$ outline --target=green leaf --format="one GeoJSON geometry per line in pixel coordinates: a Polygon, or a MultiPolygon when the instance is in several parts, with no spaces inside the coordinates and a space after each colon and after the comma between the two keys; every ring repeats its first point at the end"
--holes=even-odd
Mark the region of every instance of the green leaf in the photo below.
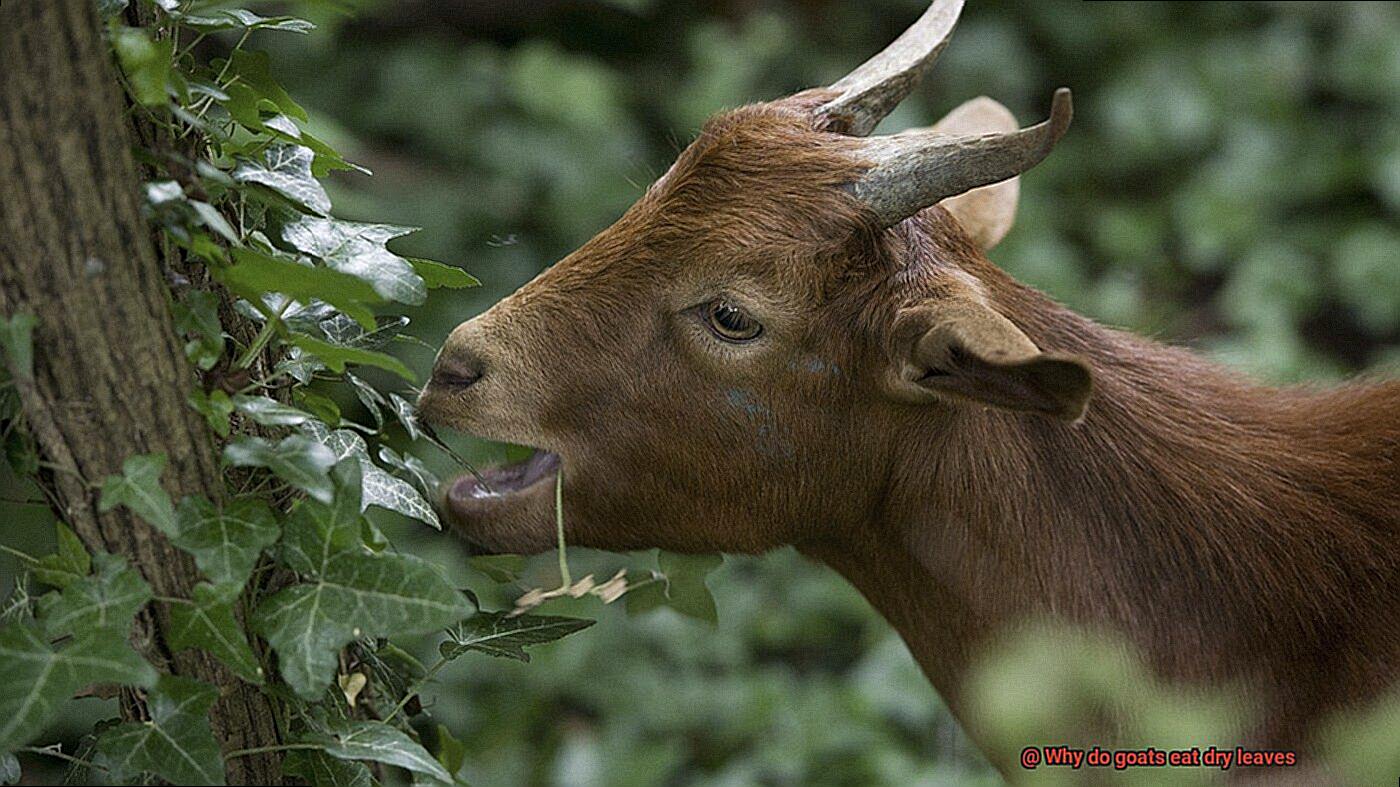
{"type": "Polygon", "coordinates": [[[410,319],[402,315],[383,315],[376,317],[373,327],[363,326],[341,314],[336,314],[326,319],[320,320],[316,326],[332,344],[363,349],[378,350],[402,334],[410,319]]]}
{"type": "Polygon", "coordinates": [[[181,24],[204,32],[232,29],[287,31],[304,34],[317,28],[311,21],[289,16],[264,17],[244,9],[213,10],[206,14],[185,14],[178,17],[181,24]]]}
{"type": "Polygon", "coordinates": [[[435,510],[409,482],[392,475],[377,465],[370,459],[364,438],[350,430],[330,431],[320,422],[309,422],[303,426],[303,431],[332,451],[338,461],[352,457],[358,462],[363,481],[362,509],[374,506],[397,512],[441,530],[441,523],[435,510]]]}
{"type": "Polygon", "coordinates": [[[315,498],[327,502],[331,500],[333,491],[327,472],[335,462],[334,454],[318,443],[302,435],[291,435],[274,444],[263,437],[243,436],[224,447],[223,460],[231,465],[266,467],[284,480],[315,498]]]}
{"type": "Polygon", "coordinates": [[[238,82],[252,89],[260,97],[269,101],[277,107],[281,112],[304,122],[308,120],[306,112],[282,88],[271,75],[270,58],[266,52],[239,49],[233,52],[228,63],[230,73],[238,77],[238,82]]]}
{"type": "Polygon", "coordinates": [[[402,362],[392,356],[379,352],[335,345],[305,334],[294,333],[288,338],[291,344],[314,356],[332,370],[338,373],[344,372],[347,364],[375,366],[392,372],[411,382],[415,381],[415,376],[402,362]]]}
{"type": "Polygon", "coordinates": [[[37,321],[34,315],[29,313],[15,313],[7,319],[0,319],[0,349],[3,349],[8,359],[12,376],[17,380],[28,381],[33,379],[33,350],[32,333],[37,321]]]}
{"type": "Polygon", "coordinates": [[[40,558],[31,569],[32,575],[41,582],[62,589],[86,577],[91,571],[91,557],[76,534],[62,521],[55,523],[57,538],[57,553],[40,558]]]}
{"type": "Polygon", "coordinates": [[[241,588],[251,573],[262,550],[276,543],[281,533],[273,512],[264,501],[250,498],[239,498],[219,509],[203,497],[186,497],[181,503],[177,512],[177,531],[170,537],[176,546],[192,554],[201,571],[215,584],[227,584],[241,588]]]}
{"type": "Polygon", "coordinates": [[[107,477],[102,485],[98,511],[107,512],[119,505],[125,505],[145,521],[167,535],[174,532],[175,523],[174,508],[169,496],[161,486],[159,478],[168,458],[164,453],[129,456],[124,462],[122,475],[112,475],[107,477]]]}
{"type": "Polygon", "coordinates": [[[723,563],[723,557],[717,554],[687,555],[662,551],[658,557],[659,567],[666,577],[668,605],[682,614],[712,623],[717,623],[717,612],[714,600],[705,582],[705,577],[723,563]]]}
{"type": "Polygon", "coordinates": [[[237,295],[257,304],[265,293],[279,292],[299,301],[321,300],[339,309],[367,327],[375,326],[373,314],[364,304],[381,302],[382,298],[365,282],[353,276],[323,267],[302,264],[272,257],[250,249],[233,249],[236,265],[213,269],[215,277],[237,295]]]}
{"type": "Polygon", "coordinates": [[[440,480],[424,462],[412,454],[399,454],[387,446],[381,445],[378,452],[379,459],[389,466],[399,471],[401,476],[406,475],[417,491],[427,499],[432,499],[437,495],[441,484],[440,480]]]}
{"type": "Polygon", "coordinates": [[[450,783],[453,776],[418,743],[396,728],[382,722],[371,721],[338,720],[333,722],[326,733],[312,733],[302,736],[301,742],[319,744],[328,755],[346,760],[368,760],[397,766],[450,783]]]}
{"type": "Polygon", "coordinates": [[[261,685],[264,681],[263,672],[235,617],[234,610],[238,590],[235,585],[220,589],[206,583],[201,583],[193,589],[193,604],[173,604],[170,609],[171,625],[169,644],[176,651],[191,648],[201,648],[211,653],[241,678],[255,685],[261,685]]]}
{"type": "Polygon", "coordinates": [[[377,784],[367,766],[360,762],[337,759],[319,750],[295,750],[287,752],[282,765],[283,774],[300,777],[314,787],[371,787],[377,784]]]}
{"type": "Polygon", "coordinates": [[[431,260],[408,257],[408,261],[423,280],[429,289],[438,288],[447,288],[456,289],[480,286],[480,281],[460,268],[431,260]]]}
{"type": "Polygon", "coordinates": [[[238,394],[232,398],[232,405],[256,423],[265,426],[295,426],[303,423],[312,418],[310,414],[289,405],[277,401],[269,397],[238,394]]]}
{"type": "Polygon", "coordinates": [[[469,651],[478,651],[492,656],[509,658],[527,662],[531,659],[523,648],[557,640],[593,625],[595,621],[556,616],[532,615],[511,616],[502,612],[479,612],[448,631],[448,639],[439,646],[441,656],[446,659],[455,659],[469,651]]]}
{"type": "Polygon", "coordinates": [[[406,555],[342,554],[311,581],[282,590],[259,606],[254,616],[254,626],[278,652],[281,674],[300,697],[311,699],[317,698],[335,672],[338,650],[357,637],[422,634],[442,627],[472,612],[460,594],[428,563],[406,555]]]}
{"type": "Polygon", "coordinates": [[[193,389],[189,395],[188,403],[191,407],[204,416],[207,423],[214,432],[221,437],[227,437],[230,432],[229,417],[233,411],[234,406],[228,395],[223,390],[217,389],[208,393],[200,389],[193,389]]]}
{"type": "Polygon", "coordinates": [[[0,756],[0,785],[13,785],[18,783],[22,775],[20,765],[17,758],[13,754],[7,753],[0,756]]]}
{"type": "Polygon", "coordinates": [[[341,416],[338,406],[334,400],[315,391],[303,388],[294,389],[294,397],[298,403],[307,410],[317,419],[329,424],[340,424],[341,416]]]}
{"type": "Polygon", "coordinates": [[[105,20],[110,18],[122,12],[128,6],[129,0],[97,0],[97,6],[100,17],[105,20]]]}
{"type": "Polygon", "coordinates": [[[449,729],[444,725],[439,724],[436,731],[438,748],[437,755],[438,760],[450,774],[456,775],[465,764],[466,748],[462,742],[454,737],[449,729]]]}
{"type": "Polygon", "coordinates": [[[124,639],[135,613],[152,597],[150,588],[138,572],[128,566],[125,558],[100,552],[95,558],[97,572],[69,584],[60,592],[47,594],[40,599],[39,621],[50,638],[98,632],[124,639]]]}
{"type": "Polygon", "coordinates": [[[148,686],[157,681],[154,669],[129,648],[125,638],[96,632],[86,633],[60,650],[52,648],[31,625],[12,624],[0,629],[0,672],[6,679],[0,682],[0,751],[8,751],[40,735],[70,697],[82,687],[95,683],[117,683],[125,685],[148,686]]]}
{"type": "Polygon", "coordinates": [[[282,238],[298,250],[319,258],[333,268],[366,280],[386,299],[412,305],[422,304],[426,297],[426,284],[408,261],[386,249],[388,240],[413,232],[415,228],[351,222],[330,218],[303,216],[282,227],[282,238]]]}
{"type": "Polygon", "coordinates": [[[468,560],[471,567],[485,574],[494,581],[498,583],[512,583],[517,581],[525,568],[525,559],[522,555],[510,554],[501,555],[484,555],[472,556],[468,560]]]}
{"type": "Polygon", "coordinates": [[[304,146],[278,143],[269,146],[264,152],[262,161],[243,159],[231,174],[235,181],[261,185],[278,193],[304,209],[323,215],[330,212],[331,202],[320,182],[315,178],[311,170],[314,152],[304,146]]]}
{"type": "Polygon", "coordinates": [[[360,493],[358,467],[347,461],[336,468],[339,485],[333,506],[308,499],[300,502],[286,521],[283,548],[284,563],[309,580],[281,591],[264,601],[253,614],[253,626],[277,650],[280,671],[290,687],[302,698],[316,699],[336,670],[338,651],[352,640],[365,637],[422,633],[446,626],[471,612],[464,599],[431,564],[406,555],[367,555],[360,540],[360,493]]]}
{"type": "Polygon", "coordinates": [[[270,110],[276,111],[276,105],[270,100],[266,99],[255,89],[241,82],[235,82],[224,87],[227,98],[222,100],[221,103],[233,119],[254,133],[266,133],[267,131],[262,121],[261,106],[265,101],[270,110]]]}
{"type": "Polygon", "coordinates": [[[202,224],[220,235],[231,244],[237,245],[242,242],[238,234],[219,211],[212,204],[199,200],[190,199],[188,203],[200,220],[202,224]]]}
{"type": "Polygon", "coordinates": [[[97,741],[97,750],[124,772],[149,772],[173,784],[188,785],[224,785],[224,768],[220,749],[209,725],[208,711],[218,697],[218,689],[211,685],[178,676],[162,675],[147,697],[148,721],[123,723],[102,732],[97,741]]]}
{"type": "Polygon", "coordinates": [[[219,297],[213,292],[204,290],[195,290],[173,304],[176,330],[192,339],[186,346],[186,357],[201,369],[206,371],[215,365],[223,352],[225,342],[218,314],[219,297]]]}
{"type": "Polygon", "coordinates": [[[118,26],[112,28],[112,45],[130,86],[134,99],[144,105],[153,106],[167,104],[167,87],[170,81],[174,39],[153,40],[146,29],[118,26]]]}

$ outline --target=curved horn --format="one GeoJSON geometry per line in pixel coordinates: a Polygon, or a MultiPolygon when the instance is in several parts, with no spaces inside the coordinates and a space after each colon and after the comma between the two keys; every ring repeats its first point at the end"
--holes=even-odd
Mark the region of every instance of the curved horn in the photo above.
{"type": "Polygon", "coordinates": [[[1010,133],[966,136],[941,134],[933,131],[923,130],[873,138],[861,142],[860,154],[873,163],[861,178],[850,185],[851,192],[878,216],[883,226],[888,227],[943,199],[1016,176],[1044,159],[1069,126],[1073,114],[1070,89],[1060,88],[1055,92],[1049,118],[1039,124],[1010,133]]]}
{"type": "Polygon", "coordinates": [[[914,88],[945,46],[962,10],[963,0],[934,0],[924,14],[892,44],[830,87],[841,95],[822,106],[818,113],[825,118],[827,129],[857,136],[866,136],[914,88]]]}

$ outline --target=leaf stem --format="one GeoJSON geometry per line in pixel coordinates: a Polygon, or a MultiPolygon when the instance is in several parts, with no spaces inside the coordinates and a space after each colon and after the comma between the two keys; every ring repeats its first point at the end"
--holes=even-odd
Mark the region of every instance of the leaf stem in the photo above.
{"type": "Polygon", "coordinates": [[[420,693],[422,688],[450,661],[444,657],[438,660],[433,666],[406,691],[401,699],[383,720],[386,724],[394,718],[406,705],[410,699],[420,693]]]}
{"type": "Polygon", "coordinates": [[[325,748],[321,745],[306,743],[292,743],[233,750],[224,755],[225,760],[246,756],[283,751],[302,750],[320,750],[325,748]]]}
{"type": "Polygon", "coordinates": [[[22,551],[0,543],[0,551],[7,553],[24,560],[30,563],[37,564],[40,560],[22,551]]]}
{"type": "Polygon", "coordinates": [[[561,586],[565,588],[572,586],[570,570],[567,562],[562,503],[563,472],[561,467],[557,475],[555,500],[556,506],[556,526],[558,545],[558,559],[561,578],[561,586]]]}
{"type": "Polygon", "coordinates": [[[267,319],[254,340],[243,354],[235,363],[235,369],[247,369],[256,358],[258,353],[265,347],[275,333],[276,327],[281,324],[281,320],[293,301],[289,297],[281,305],[276,314],[267,319]]]}
{"type": "Polygon", "coordinates": [[[20,746],[16,751],[52,757],[90,768],[95,768],[106,772],[110,769],[97,763],[64,753],[59,749],[30,746],[20,746]]]}

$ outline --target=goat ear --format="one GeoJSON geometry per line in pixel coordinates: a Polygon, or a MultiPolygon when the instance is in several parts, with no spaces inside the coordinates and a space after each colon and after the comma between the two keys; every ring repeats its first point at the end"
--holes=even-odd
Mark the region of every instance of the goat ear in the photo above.
{"type": "Polygon", "coordinates": [[[969,298],[957,298],[933,302],[902,311],[896,321],[894,388],[900,399],[911,401],[950,398],[976,402],[1006,409],[1038,413],[1073,422],[1083,417],[1092,389],[1091,373],[1085,362],[1070,356],[1043,353],[1019,328],[992,308],[969,298]]]}
{"type": "MultiPolygon", "coordinates": [[[[985,252],[1001,241],[1013,226],[1019,199],[1019,176],[981,187],[944,200],[937,204],[952,214],[978,248],[985,252]]],[[[1002,104],[986,96],[982,96],[963,103],[928,129],[933,132],[954,135],[1006,134],[1014,133],[1019,127],[1014,115],[1002,104]]]]}

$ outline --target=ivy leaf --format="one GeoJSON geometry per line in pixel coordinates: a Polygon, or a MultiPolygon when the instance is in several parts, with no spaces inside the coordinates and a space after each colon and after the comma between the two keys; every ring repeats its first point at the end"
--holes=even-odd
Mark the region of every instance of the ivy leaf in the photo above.
{"type": "Polygon", "coordinates": [[[386,299],[412,305],[421,305],[426,298],[426,285],[409,262],[386,249],[388,240],[413,232],[415,228],[351,222],[330,218],[303,216],[282,227],[282,238],[298,250],[321,259],[331,267],[367,280],[386,299]]]}
{"type": "Polygon", "coordinates": [[[205,498],[192,496],[183,499],[177,512],[177,530],[171,537],[173,544],[193,555],[201,571],[215,584],[226,584],[241,588],[246,581],[263,549],[276,543],[281,533],[272,511],[264,501],[250,498],[235,499],[221,510],[205,498]]]}
{"type": "Polygon", "coordinates": [[[339,424],[341,420],[340,409],[333,399],[308,389],[301,388],[294,390],[294,397],[299,405],[306,409],[317,419],[329,424],[339,424]]]}
{"type": "Polygon", "coordinates": [[[222,756],[209,724],[208,711],[218,697],[218,689],[211,685],[178,676],[162,675],[147,697],[149,721],[124,723],[103,731],[97,739],[97,750],[123,771],[152,773],[173,784],[190,785],[224,785],[224,772],[222,756]]]}
{"type": "Polygon", "coordinates": [[[383,409],[388,403],[381,393],[371,385],[354,374],[346,372],[343,379],[349,384],[359,400],[373,418],[375,431],[381,431],[384,424],[383,409]]]}
{"type": "Polygon", "coordinates": [[[439,724],[436,729],[438,745],[437,758],[447,771],[455,776],[461,769],[465,763],[466,755],[466,747],[462,742],[454,737],[449,729],[444,725],[439,724]]]}
{"type": "Polygon", "coordinates": [[[191,292],[172,306],[176,330],[191,338],[185,348],[186,357],[204,371],[211,369],[222,355],[225,343],[221,324],[218,315],[218,295],[209,291],[200,290],[191,292]]]}
{"type": "Polygon", "coordinates": [[[410,257],[406,258],[413,267],[415,271],[424,281],[427,288],[442,288],[459,289],[480,286],[480,281],[460,268],[431,260],[410,257]]]}
{"type": "Polygon", "coordinates": [[[306,699],[316,699],[335,673],[338,651],[355,638],[426,633],[465,617],[471,610],[463,598],[431,564],[406,555],[367,555],[359,538],[360,510],[359,479],[355,463],[345,462],[335,472],[342,482],[332,506],[309,499],[300,502],[286,521],[283,554],[286,565],[309,580],[281,591],[262,602],[253,615],[253,626],[278,652],[280,672],[296,693],[306,699]]]}
{"type": "Polygon", "coordinates": [[[359,637],[429,633],[471,612],[455,589],[429,563],[404,555],[342,555],[314,580],[280,591],[258,607],[252,623],[278,653],[282,676],[298,695],[309,700],[319,697],[335,671],[339,649],[359,637]]]}
{"type": "Polygon", "coordinates": [[[199,583],[193,590],[193,604],[173,604],[170,609],[171,625],[169,644],[176,651],[191,648],[201,648],[211,653],[241,678],[255,685],[262,685],[264,679],[263,672],[234,615],[234,607],[239,587],[230,585],[220,589],[207,583],[199,583]]]}
{"type": "Polygon", "coordinates": [[[0,670],[6,679],[0,683],[0,751],[8,751],[41,733],[69,698],[82,687],[94,683],[117,683],[125,685],[148,686],[156,681],[155,670],[128,647],[125,638],[94,632],[86,633],[60,650],[52,648],[33,626],[12,624],[0,629],[0,670]]]}
{"type": "Polygon", "coordinates": [[[231,465],[265,467],[319,501],[330,502],[333,490],[327,472],[335,462],[335,455],[317,442],[301,435],[291,435],[274,444],[262,437],[243,436],[224,447],[223,460],[231,465]]]}
{"type": "Polygon", "coordinates": [[[307,114],[276,81],[271,74],[269,55],[265,52],[237,49],[231,54],[228,64],[230,73],[238,76],[238,83],[252,90],[259,98],[267,100],[277,107],[279,111],[304,122],[308,120],[307,114]]]}
{"type": "Polygon", "coordinates": [[[97,5],[99,15],[104,20],[109,19],[114,16],[125,10],[128,4],[129,0],[98,0],[97,5]]]}
{"type": "Polygon", "coordinates": [[[296,426],[309,420],[313,416],[303,411],[265,396],[255,396],[239,394],[232,397],[232,405],[256,423],[265,426],[296,426]]]}
{"type": "Polygon", "coordinates": [[[100,552],[95,558],[97,572],[71,583],[60,592],[47,594],[40,599],[39,620],[50,638],[91,632],[124,638],[135,614],[152,596],[151,589],[138,572],[128,566],[124,558],[100,552]]]}
{"type": "Polygon", "coordinates": [[[91,569],[91,557],[77,536],[67,525],[60,521],[55,523],[57,536],[57,553],[40,558],[31,568],[33,575],[39,581],[57,588],[63,589],[87,576],[91,569]]]}
{"type": "Polygon", "coordinates": [[[494,581],[498,583],[512,583],[517,581],[525,568],[525,559],[522,555],[510,554],[502,555],[481,555],[469,557],[469,564],[475,569],[485,574],[494,581]]]}
{"type": "Polygon", "coordinates": [[[290,344],[313,356],[335,372],[343,373],[347,364],[375,366],[392,372],[411,382],[415,381],[415,376],[402,362],[392,356],[374,351],[336,345],[305,334],[293,333],[289,338],[290,344]]]}
{"type": "Polygon", "coordinates": [[[328,268],[297,263],[272,257],[250,249],[233,249],[236,265],[214,269],[214,276],[232,291],[253,303],[258,303],[266,292],[279,292],[299,301],[323,300],[365,326],[375,325],[373,314],[364,304],[381,302],[382,298],[365,282],[355,277],[328,268]]]}
{"type": "Polygon", "coordinates": [[[697,555],[685,555],[663,551],[658,556],[659,567],[667,579],[666,586],[668,605],[682,614],[711,623],[717,623],[717,612],[714,600],[705,582],[706,576],[723,563],[723,557],[717,554],[697,555]]]}
{"type": "Polygon", "coordinates": [[[21,769],[17,758],[13,754],[7,753],[0,756],[0,785],[10,785],[17,784],[21,777],[21,769]]]}
{"type": "Polygon", "coordinates": [[[398,394],[391,392],[388,396],[391,409],[407,433],[410,440],[417,441],[423,434],[418,422],[416,409],[413,404],[398,394]]]}
{"type": "Polygon", "coordinates": [[[16,380],[28,381],[33,379],[33,350],[32,333],[37,321],[34,315],[29,313],[17,313],[6,319],[0,319],[0,349],[4,350],[9,362],[12,375],[16,380]]]}
{"type": "Polygon", "coordinates": [[[269,146],[264,152],[262,161],[243,159],[231,174],[235,181],[262,185],[280,194],[304,209],[323,215],[330,212],[331,202],[320,182],[315,178],[311,170],[314,152],[308,148],[298,145],[278,143],[269,146]]]}
{"type": "Polygon", "coordinates": [[[449,639],[441,643],[439,650],[442,657],[449,660],[455,659],[469,651],[478,651],[492,656],[509,658],[527,662],[531,659],[523,648],[557,640],[593,625],[595,621],[556,616],[532,615],[511,616],[502,612],[479,612],[448,631],[449,639]]]}
{"type": "Polygon", "coordinates": [[[300,777],[314,787],[371,787],[377,784],[367,766],[360,762],[337,759],[319,750],[294,750],[288,752],[283,761],[282,769],[284,774],[300,777]]]}
{"type": "Polygon", "coordinates": [[[239,235],[218,210],[212,204],[199,200],[189,199],[188,203],[194,211],[202,224],[220,235],[231,244],[238,245],[241,241],[239,235]]]}
{"type": "Polygon", "coordinates": [[[306,34],[317,28],[312,22],[291,16],[264,17],[244,9],[228,9],[213,11],[209,16],[186,14],[179,17],[181,24],[205,32],[233,29],[285,31],[306,34]]]}
{"type": "Polygon", "coordinates": [[[353,458],[358,462],[363,480],[362,510],[370,506],[384,508],[418,520],[440,530],[441,523],[434,509],[411,484],[388,473],[370,459],[364,438],[351,430],[339,430],[331,431],[318,422],[309,422],[302,427],[304,431],[332,451],[338,460],[353,458]]]}
{"type": "Polygon", "coordinates": [[[143,105],[151,106],[164,105],[167,101],[167,87],[170,81],[174,39],[154,40],[146,29],[117,26],[112,29],[112,47],[131,87],[133,98],[143,105]]]}
{"type": "Polygon", "coordinates": [[[123,462],[122,475],[111,475],[106,478],[101,489],[98,511],[107,512],[119,505],[125,505],[141,518],[167,535],[173,533],[175,524],[174,508],[169,496],[161,486],[159,479],[167,460],[165,453],[132,455],[123,462]]]}
{"type": "Polygon", "coordinates": [[[400,455],[388,446],[381,445],[378,452],[379,459],[402,474],[406,474],[410,481],[425,499],[430,499],[436,495],[441,483],[439,479],[424,462],[417,457],[407,453],[400,455]]]}
{"type": "Polygon", "coordinates": [[[342,314],[337,314],[318,322],[317,327],[330,343],[344,346],[374,350],[381,349],[396,337],[400,335],[409,322],[409,318],[402,315],[385,315],[377,317],[373,327],[368,329],[342,314]]]}
{"type": "Polygon", "coordinates": [[[207,423],[214,432],[221,437],[227,437],[230,432],[229,417],[233,411],[234,407],[228,395],[223,390],[217,389],[208,393],[199,389],[193,389],[189,395],[188,403],[191,407],[204,416],[207,423]]]}
{"type": "Polygon", "coordinates": [[[448,783],[452,783],[452,775],[419,744],[398,729],[382,722],[372,721],[338,720],[330,725],[327,732],[302,735],[301,742],[317,744],[329,755],[346,760],[368,760],[398,766],[448,783]]]}

